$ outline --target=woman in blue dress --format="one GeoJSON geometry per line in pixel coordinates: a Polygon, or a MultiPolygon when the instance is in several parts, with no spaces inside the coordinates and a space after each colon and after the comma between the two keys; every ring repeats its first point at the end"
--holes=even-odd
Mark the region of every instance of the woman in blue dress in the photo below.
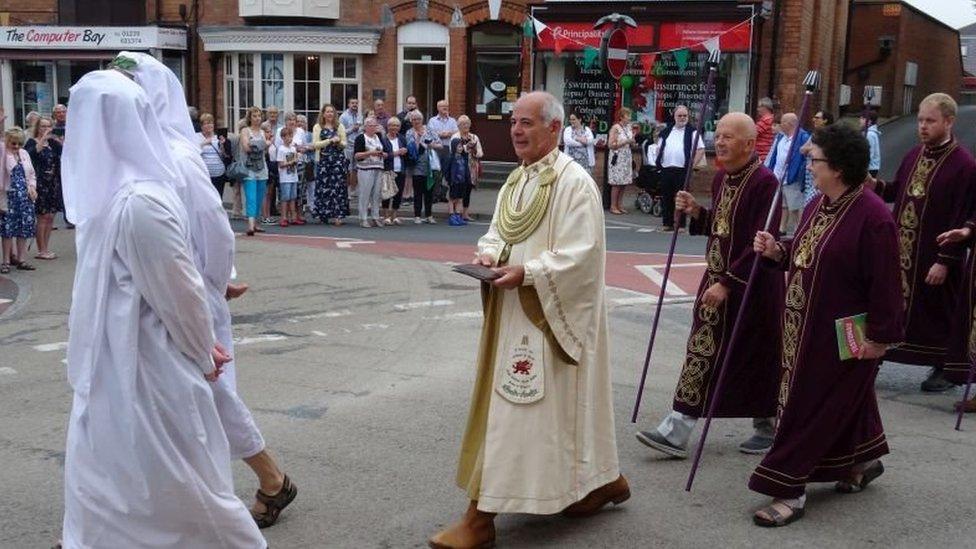
{"type": "Polygon", "coordinates": [[[6,193],[6,211],[0,217],[0,238],[2,238],[2,263],[0,263],[0,273],[9,273],[12,266],[25,271],[35,270],[33,266],[25,260],[27,253],[27,246],[29,239],[34,237],[36,225],[34,203],[37,197],[36,184],[36,176],[28,153],[22,148],[25,138],[24,131],[17,126],[4,131],[4,146],[2,151],[3,171],[0,186],[6,193]],[[15,239],[17,248],[16,260],[12,258],[13,247],[15,239]]]}
{"type": "Polygon", "coordinates": [[[318,123],[314,125],[312,146],[317,154],[316,170],[315,195],[313,213],[324,223],[332,222],[335,226],[342,226],[344,217],[349,216],[349,202],[346,181],[346,160],[344,154],[346,143],[345,129],[337,119],[334,107],[330,104],[325,104],[320,111],[318,123]]]}

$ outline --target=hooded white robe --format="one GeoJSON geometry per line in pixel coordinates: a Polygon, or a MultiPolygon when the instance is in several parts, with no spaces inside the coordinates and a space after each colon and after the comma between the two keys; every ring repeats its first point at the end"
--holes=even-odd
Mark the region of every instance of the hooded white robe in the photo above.
{"type": "Polygon", "coordinates": [[[68,376],[75,395],[66,435],[64,548],[264,548],[266,543],[245,506],[233,493],[228,444],[215,407],[210,384],[202,376],[214,370],[210,353],[214,340],[204,284],[192,261],[187,216],[175,189],[180,186],[167,151],[156,146],[164,139],[144,93],[135,83],[115,71],[93,71],[71,88],[70,119],[63,160],[66,210],[77,225],[76,240],[78,255],[69,323],[68,376]]]}
{"type": "MultiPolygon", "coordinates": [[[[180,197],[185,205],[189,219],[194,262],[204,281],[213,320],[213,329],[217,339],[230,355],[234,356],[231,313],[225,295],[233,270],[235,237],[222,203],[213,186],[199,151],[198,139],[193,131],[182,87],[172,71],[149,54],[135,52],[121,52],[120,56],[133,58],[137,64],[131,71],[136,81],[147,93],[170,147],[170,154],[177,172],[184,184],[180,197]]],[[[214,399],[230,445],[231,457],[237,459],[254,456],[265,448],[265,442],[249,410],[236,391],[236,370],[232,361],[223,366],[223,372],[213,387],[214,399]]]]}
{"type": "MultiPolygon", "coordinates": [[[[615,438],[608,340],[607,310],[604,303],[605,237],[602,203],[596,186],[584,168],[557,149],[526,169],[527,176],[517,183],[513,198],[518,209],[527,205],[538,188],[541,170],[552,165],[558,176],[548,209],[537,229],[526,240],[513,246],[507,264],[525,266],[525,284],[518,289],[485,291],[485,320],[479,352],[479,367],[456,480],[482,512],[554,514],[585,497],[590,492],[620,476],[615,438]],[[503,394],[529,394],[538,391],[527,403],[514,402],[503,394]],[[507,375],[514,365],[530,363],[524,374],[507,375]],[[534,385],[526,382],[532,376],[541,374],[542,382],[534,385]]],[[[488,254],[497,262],[505,244],[497,231],[498,205],[487,234],[478,241],[479,254],[488,254]]]]}

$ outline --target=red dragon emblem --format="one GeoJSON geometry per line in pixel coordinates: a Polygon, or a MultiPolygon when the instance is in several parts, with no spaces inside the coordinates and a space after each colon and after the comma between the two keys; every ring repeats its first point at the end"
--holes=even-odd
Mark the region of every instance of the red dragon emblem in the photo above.
{"type": "Polygon", "coordinates": [[[527,360],[521,360],[513,363],[513,374],[518,374],[529,375],[531,369],[533,365],[531,361],[527,360]]]}

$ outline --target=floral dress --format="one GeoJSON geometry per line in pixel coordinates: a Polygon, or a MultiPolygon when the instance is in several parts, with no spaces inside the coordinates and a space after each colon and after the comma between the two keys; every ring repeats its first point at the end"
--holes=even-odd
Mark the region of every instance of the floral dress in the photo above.
{"type": "MultiPolygon", "coordinates": [[[[633,181],[632,152],[629,143],[628,145],[617,149],[611,149],[610,155],[610,159],[611,164],[608,171],[609,184],[618,186],[631,184],[633,181]],[[616,163],[612,160],[615,154],[617,158],[616,163]]],[[[630,126],[622,126],[618,124],[616,127],[618,131],[617,136],[617,140],[630,140],[633,136],[630,126]]]]}
{"type": "Polygon", "coordinates": [[[31,238],[35,236],[36,224],[34,203],[30,199],[28,195],[28,187],[23,163],[18,163],[10,172],[10,184],[7,191],[8,209],[5,214],[0,215],[0,238],[31,238]]]}
{"type": "MultiPolygon", "coordinates": [[[[566,146],[565,148],[567,153],[581,166],[588,170],[590,169],[588,148],[587,144],[582,146],[566,146]]],[[[586,139],[586,134],[587,128],[582,125],[579,129],[573,128],[570,129],[572,138],[578,142],[582,139],[586,139]]]]}
{"type": "Polygon", "coordinates": [[[51,214],[64,211],[60,174],[60,145],[48,142],[48,146],[41,148],[37,146],[37,142],[32,139],[25,145],[25,149],[31,152],[30,156],[36,172],[37,184],[37,198],[35,205],[37,215],[51,214]]]}
{"type": "MultiPolygon", "coordinates": [[[[343,150],[337,145],[331,144],[320,150],[318,163],[316,167],[316,181],[314,189],[315,198],[313,212],[323,223],[331,219],[341,219],[349,215],[349,204],[348,191],[346,183],[346,161],[343,150]]],[[[337,130],[330,128],[324,128],[320,131],[319,140],[326,140],[337,136],[337,130]]]]}

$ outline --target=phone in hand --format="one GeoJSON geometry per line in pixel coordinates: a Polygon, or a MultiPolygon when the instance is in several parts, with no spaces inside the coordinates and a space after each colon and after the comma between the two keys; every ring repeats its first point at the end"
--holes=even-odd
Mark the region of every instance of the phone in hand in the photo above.
{"type": "Polygon", "coordinates": [[[56,127],[51,129],[51,133],[63,139],[65,134],[65,128],[63,127],[56,127]]]}
{"type": "Polygon", "coordinates": [[[215,132],[215,134],[219,137],[221,137],[226,138],[228,134],[228,128],[224,127],[225,128],[217,128],[215,132]]]}

